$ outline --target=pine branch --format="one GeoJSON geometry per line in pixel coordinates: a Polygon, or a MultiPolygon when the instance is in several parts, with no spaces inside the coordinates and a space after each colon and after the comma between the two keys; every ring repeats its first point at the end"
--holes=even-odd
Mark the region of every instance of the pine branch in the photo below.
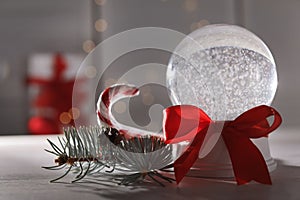
{"type": "Polygon", "coordinates": [[[142,181],[147,177],[163,186],[163,185],[157,178],[169,182],[175,181],[173,179],[162,175],[157,171],[161,168],[168,165],[172,162],[171,157],[171,146],[165,144],[162,138],[154,136],[135,137],[127,139],[115,129],[104,127],[95,126],[91,127],[69,128],[64,130],[64,138],[58,138],[60,147],[49,140],[48,141],[53,150],[46,150],[47,152],[58,156],[54,161],[58,166],[44,167],[43,168],[51,170],[57,170],[66,169],[65,173],[61,176],[49,182],[55,182],[63,178],[71,171],[76,174],[75,179],[71,182],[75,182],[79,181],[88,175],[94,176],[95,178],[99,175],[106,176],[104,175],[110,174],[114,177],[111,181],[116,181],[118,184],[125,185],[133,184],[137,182],[142,181]]]}
{"type": "Polygon", "coordinates": [[[46,150],[46,151],[55,155],[59,157],[53,161],[58,164],[57,166],[47,167],[42,167],[46,169],[57,170],[62,169],[68,166],[70,166],[64,175],[51,181],[52,182],[58,181],[65,176],[74,168],[73,172],[74,171],[78,171],[75,181],[81,180],[83,178],[89,173],[93,172],[90,167],[93,166],[93,170],[106,167],[109,168],[109,166],[105,164],[105,160],[102,159],[104,151],[100,151],[100,149],[95,147],[99,146],[98,145],[98,136],[103,135],[104,128],[103,128],[97,126],[93,127],[81,127],[78,129],[72,128],[64,129],[64,133],[65,137],[62,139],[58,137],[61,148],[60,148],[48,139],[48,141],[54,151],[46,150]],[[88,165],[86,169],[85,168],[86,162],[88,165]]]}

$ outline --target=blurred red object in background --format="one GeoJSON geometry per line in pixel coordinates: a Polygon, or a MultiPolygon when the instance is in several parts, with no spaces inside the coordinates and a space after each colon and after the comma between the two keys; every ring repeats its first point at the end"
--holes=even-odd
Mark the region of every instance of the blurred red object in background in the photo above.
{"type": "Polygon", "coordinates": [[[57,122],[51,119],[37,116],[35,117],[31,117],[29,120],[28,124],[28,128],[31,134],[55,134],[59,132],[58,126],[57,122]]]}
{"type": "Polygon", "coordinates": [[[70,79],[65,79],[64,74],[68,67],[65,59],[61,54],[57,53],[53,58],[52,65],[52,76],[46,79],[42,77],[32,77],[28,78],[27,83],[30,85],[38,85],[38,92],[31,102],[31,106],[34,113],[30,118],[28,122],[28,129],[31,134],[56,134],[61,132],[63,126],[70,126],[74,125],[74,119],[78,118],[80,114],[79,108],[72,108],[72,95],[73,87],[75,80],[74,78],[70,79]]]}

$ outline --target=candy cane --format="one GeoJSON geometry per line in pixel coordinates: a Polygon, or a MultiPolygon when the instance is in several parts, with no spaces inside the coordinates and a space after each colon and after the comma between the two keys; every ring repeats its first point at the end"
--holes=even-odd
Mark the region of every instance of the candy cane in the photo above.
{"type": "Polygon", "coordinates": [[[155,133],[140,129],[124,125],[117,122],[117,121],[112,114],[111,109],[113,104],[119,100],[123,98],[126,98],[136,96],[139,94],[139,89],[132,85],[119,84],[106,88],[100,95],[97,104],[97,116],[98,122],[99,124],[103,124],[116,129],[121,133],[128,137],[134,136],[147,135],[153,135],[162,136],[160,135],[155,133]]]}

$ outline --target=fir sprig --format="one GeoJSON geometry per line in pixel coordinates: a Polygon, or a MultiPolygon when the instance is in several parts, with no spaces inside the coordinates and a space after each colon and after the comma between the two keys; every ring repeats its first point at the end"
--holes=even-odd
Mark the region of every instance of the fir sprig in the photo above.
{"type": "Polygon", "coordinates": [[[48,141],[52,148],[52,151],[45,149],[48,152],[58,156],[54,161],[59,165],[48,167],[42,167],[50,170],[58,170],[62,169],[67,168],[67,171],[61,176],[57,178],[50,181],[50,182],[54,182],[66,176],[71,170],[73,168],[76,173],[77,171],[77,176],[72,182],[78,181],[85,177],[89,173],[93,173],[101,171],[104,168],[110,168],[110,165],[104,163],[104,155],[102,154],[106,152],[101,150],[98,144],[98,136],[103,132],[103,128],[95,127],[86,128],[88,127],[82,127],[78,129],[72,128],[65,129],[63,138],[58,137],[60,148],[58,146],[48,139],[48,141]]]}
{"type": "Polygon", "coordinates": [[[143,180],[147,177],[163,186],[160,180],[171,182],[175,179],[164,176],[158,172],[161,167],[170,164],[171,160],[171,146],[167,146],[161,138],[154,136],[140,136],[127,139],[116,130],[112,128],[95,126],[95,127],[68,128],[64,130],[64,137],[58,137],[59,146],[48,140],[48,141],[53,150],[44,150],[58,157],[54,160],[57,165],[43,168],[51,170],[57,170],[66,169],[65,173],[61,176],[49,182],[56,182],[64,177],[72,171],[76,173],[75,179],[72,182],[78,181],[89,175],[95,178],[100,175],[105,176],[106,173],[114,176],[112,180],[122,185],[129,185],[143,180]]]}

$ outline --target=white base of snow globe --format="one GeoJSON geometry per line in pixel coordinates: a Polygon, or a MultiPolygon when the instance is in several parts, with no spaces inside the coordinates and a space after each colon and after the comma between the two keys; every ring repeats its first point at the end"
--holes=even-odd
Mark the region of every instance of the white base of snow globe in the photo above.
{"type": "MultiPolygon", "coordinates": [[[[225,144],[221,136],[217,143],[209,154],[205,157],[196,161],[194,165],[191,169],[187,176],[197,177],[212,178],[230,178],[234,177],[234,175],[229,155],[225,144]]],[[[274,171],[277,165],[275,160],[271,156],[268,142],[268,138],[260,138],[258,139],[252,140],[261,152],[266,162],[269,172],[274,171]]]]}

